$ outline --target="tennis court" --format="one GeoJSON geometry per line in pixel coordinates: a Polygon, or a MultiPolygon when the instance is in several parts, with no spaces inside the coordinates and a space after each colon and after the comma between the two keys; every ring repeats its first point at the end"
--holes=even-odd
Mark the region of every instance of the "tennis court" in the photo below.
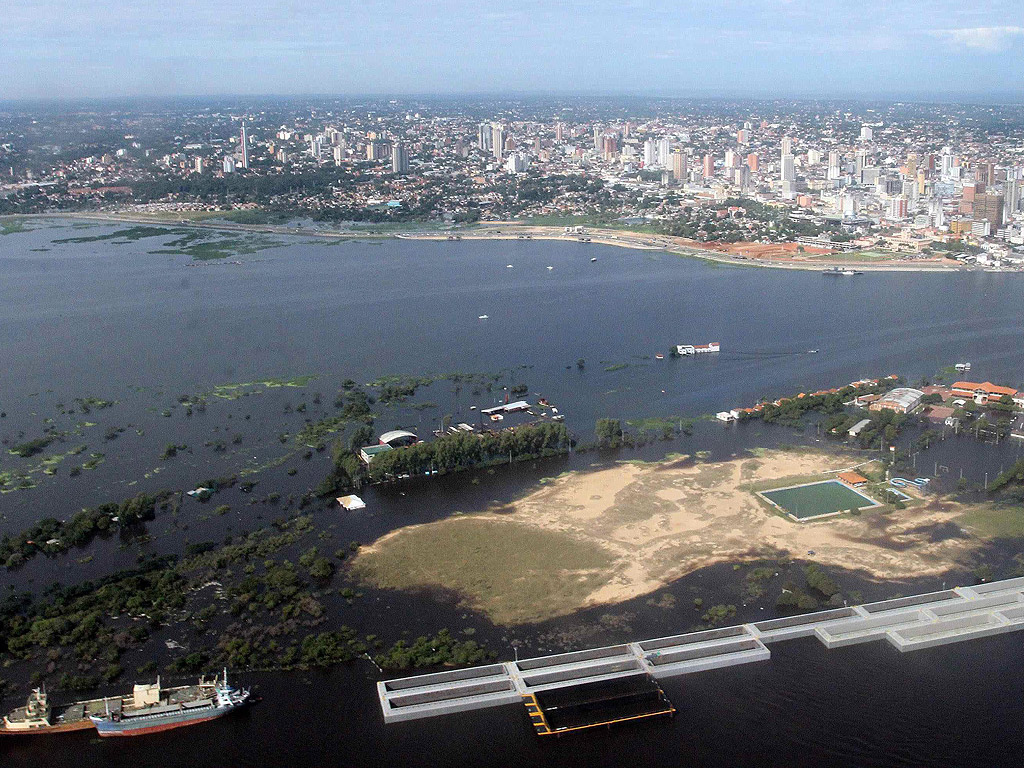
{"type": "Polygon", "coordinates": [[[852,509],[862,509],[881,506],[877,501],[837,480],[827,480],[761,492],[760,496],[777,508],[795,519],[802,520],[848,511],[852,509]]]}

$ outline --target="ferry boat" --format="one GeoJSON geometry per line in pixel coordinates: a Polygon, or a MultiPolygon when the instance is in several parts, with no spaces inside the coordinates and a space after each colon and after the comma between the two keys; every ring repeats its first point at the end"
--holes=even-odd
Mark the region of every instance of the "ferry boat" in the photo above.
{"type": "Polygon", "coordinates": [[[863,272],[847,268],[834,267],[823,270],[823,274],[834,276],[851,276],[864,274],[863,272]]]}
{"type": "Polygon", "coordinates": [[[200,677],[199,685],[162,689],[158,678],[155,684],[135,685],[130,703],[119,700],[99,715],[89,717],[101,737],[142,735],[186,726],[218,718],[251,703],[252,699],[249,689],[239,689],[229,685],[225,668],[222,678],[216,676],[212,682],[200,677]]]}
{"type": "Polygon", "coordinates": [[[96,712],[102,712],[103,700],[89,700],[56,707],[50,704],[47,693],[41,688],[36,688],[30,693],[25,706],[14,709],[4,717],[0,730],[0,735],[38,735],[81,730],[91,728],[93,724],[87,715],[96,712]]]}
{"type": "Polygon", "coordinates": [[[706,344],[691,344],[677,345],[676,350],[677,354],[681,356],[689,356],[710,353],[716,353],[720,351],[720,342],[710,342],[706,344]]]}

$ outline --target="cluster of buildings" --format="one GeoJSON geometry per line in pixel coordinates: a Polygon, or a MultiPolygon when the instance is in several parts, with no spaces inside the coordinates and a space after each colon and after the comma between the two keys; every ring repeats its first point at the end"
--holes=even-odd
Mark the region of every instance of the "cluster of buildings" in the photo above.
{"type": "MultiPolygon", "coordinates": [[[[830,249],[877,248],[912,257],[936,249],[988,265],[1019,262],[1024,241],[1024,116],[1014,113],[1008,129],[989,130],[964,108],[890,106],[871,109],[802,104],[654,104],[630,117],[606,121],[599,109],[576,104],[535,106],[495,102],[493,119],[479,120],[479,109],[383,102],[274,110],[180,112],[164,115],[158,132],[149,122],[113,113],[104,120],[94,112],[82,117],[82,140],[74,147],[36,142],[0,117],[0,167],[7,166],[0,198],[39,193],[67,206],[115,199],[120,204],[166,202],[187,206],[188,194],[169,193],[164,201],[132,199],[148,180],[226,178],[236,174],[270,176],[326,171],[338,181],[314,192],[291,190],[270,201],[308,210],[358,210],[397,201],[406,210],[429,202],[427,215],[456,221],[479,218],[602,215],[642,221],[668,221],[708,209],[708,219],[746,219],[728,232],[743,240],[769,242],[795,237],[762,215],[726,204],[738,198],[753,200],[791,224],[801,246],[830,249]]],[[[698,224],[695,237],[713,239],[722,229],[698,224]]],[[[977,107],[990,118],[993,109],[977,107]]]]}

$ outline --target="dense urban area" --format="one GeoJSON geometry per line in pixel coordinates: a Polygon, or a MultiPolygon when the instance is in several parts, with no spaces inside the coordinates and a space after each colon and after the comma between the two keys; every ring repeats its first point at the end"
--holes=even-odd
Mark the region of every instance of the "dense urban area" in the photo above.
{"type": "Polygon", "coordinates": [[[1024,109],[1016,107],[807,102],[748,102],[669,100],[575,102],[568,100],[485,101],[325,99],[316,103],[296,100],[151,104],[133,108],[95,105],[57,112],[13,106],[0,107],[0,214],[88,211],[175,215],[220,212],[238,224],[266,224],[274,214],[329,224],[360,222],[422,229],[507,221],[553,227],[607,227],[672,237],[728,252],[734,258],[801,258],[840,253],[851,258],[974,264],[994,270],[1024,265],[1024,219],[1021,214],[1024,109]]]}

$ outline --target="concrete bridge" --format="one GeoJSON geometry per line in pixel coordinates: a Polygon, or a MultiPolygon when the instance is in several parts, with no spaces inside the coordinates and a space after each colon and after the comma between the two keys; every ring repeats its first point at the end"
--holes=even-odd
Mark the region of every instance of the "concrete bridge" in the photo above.
{"type": "Polygon", "coordinates": [[[648,675],[656,679],[770,659],[769,644],[813,635],[830,648],[883,639],[904,652],[1024,629],[1024,577],[842,608],[593,649],[378,682],[378,695],[385,722],[396,722],[524,701],[545,691],[637,675],[648,675]]]}

